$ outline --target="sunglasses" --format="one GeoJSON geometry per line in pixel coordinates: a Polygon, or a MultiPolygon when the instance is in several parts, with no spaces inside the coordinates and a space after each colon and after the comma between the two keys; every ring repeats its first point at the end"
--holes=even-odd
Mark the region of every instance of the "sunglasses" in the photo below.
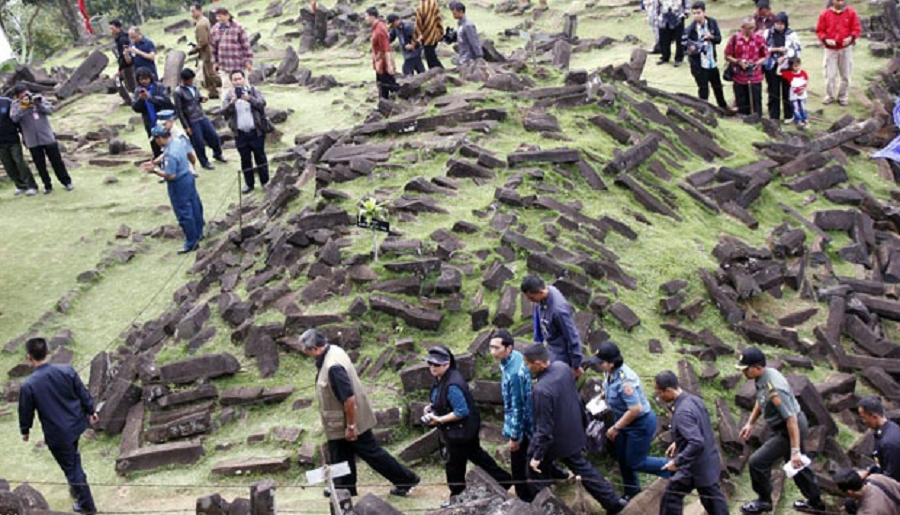
{"type": "Polygon", "coordinates": [[[444,364],[437,363],[429,361],[428,360],[427,365],[430,367],[440,367],[444,365],[444,364]]]}

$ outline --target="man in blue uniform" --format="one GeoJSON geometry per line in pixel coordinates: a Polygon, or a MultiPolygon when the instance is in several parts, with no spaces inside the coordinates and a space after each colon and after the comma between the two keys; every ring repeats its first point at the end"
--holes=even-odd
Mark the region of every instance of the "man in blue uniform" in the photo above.
{"type": "Polygon", "coordinates": [[[514,339],[508,331],[499,328],[493,335],[489,343],[492,356],[499,361],[502,376],[501,383],[501,390],[504,403],[504,423],[501,435],[509,441],[511,471],[517,496],[525,502],[532,502],[534,495],[527,482],[527,453],[534,427],[531,392],[531,374],[525,365],[523,355],[514,349],[514,339]]]}
{"type": "Polygon", "coordinates": [[[656,376],[655,381],[656,392],[660,400],[666,403],[673,403],[673,413],[671,427],[673,442],[667,450],[666,455],[669,460],[663,468],[673,473],[663,495],[660,505],[660,515],[681,515],[683,511],[683,503],[685,495],[696,489],[700,497],[701,503],[709,515],[728,515],[729,511],[727,503],[719,485],[721,469],[720,457],[711,425],[711,419],[702,399],[681,389],[676,375],[670,371],[663,371],[656,376]]]}
{"type": "Polygon", "coordinates": [[[580,476],[587,491],[601,504],[608,514],[617,514],[625,508],[627,501],[616,495],[610,484],[582,455],[586,439],[583,423],[583,412],[581,401],[571,369],[564,363],[557,361],[551,362],[547,347],[541,344],[534,344],[524,351],[525,363],[535,380],[532,393],[535,427],[528,453],[530,457],[529,474],[536,492],[547,486],[553,461],[560,460],[575,474],[580,476]]]}
{"type": "Polygon", "coordinates": [[[806,416],[802,411],[790,385],[781,373],[766,366],[766,358],[763,352],[755,347],[748,347],[742,353],[737,367],[747,379],[754,380],[757,394],[755,406],[747,423],[740,431],[740,438],[748,440],[754,424],[762,415],[773,434],[750,458],[749,465],[752,487],[758,498],[741,506],[742,513],[755,514],[773,511],[772,497],[771,468],[783,460],[790,460],[795,468],[802,469],[794,477],[795,483],[805,498],[794,502],[794,510],[816,513],[825,511],[825,506],[821,499],[821,491],[811,466],[803,467],[802,459],[805,442],[808,436],[808,424],[806,416]]]}
{"type": "Polygon", "coordinates": [[[20,431],[24,441],[29,441],[35,411],[37,411],[42,427],[46,445],[66,476],[70,491],[76,499],[73,512],[96,514],[96,507],[81,462],[81,457],[78,447],[80,436],[87,428],[89,423],[96,423],[98,419],[92,399],[75,370],[71,366],[48,364],[48,343],[42,338],[32,338],[26,342],[27,360],[34,370],[21,386],[18,405],[20,431]]]}
{"type": "Polygon", "coordinates": [[[534,304],[534,342],[547,344],[552,361],[561,361],[571,368],[577,379],[583,374],[581,340],[573,319],[573,310],[559,290],[552,286],[547,286],[539,276],[529,275],[522,282],[521,291],[534,304]]]}
{"type": "Polygon", "coordinates": [[[884,407],[880,398],[876,396],[869,396],[861,399],[858,408],[859,414],[864,424],[874,431],[875,441],[875,449],[874,456],[876,464],[869,468],[870,473],[885,475],[900,482],[900,425],[886,418],[884,407]]]}
{"type": "Polygon", "coordinates": [[[151,134],[154,141],[162,150],[161,169],[156,167],[152,161],[143,164],[145,171],[159,176],[167,181],[168,192],[171,204],[177,219],[185,235],[184,247],[177,252],[182,254],[194,251],[199,248],[199,242],[203,235],[204,223],[202,203],[196,188],[194,177],[190,170],[188,155],[190,148],[190,144],[185,138],[173,138],[168,130],[162,126],[156,126],[151,129],[151,134]]]}

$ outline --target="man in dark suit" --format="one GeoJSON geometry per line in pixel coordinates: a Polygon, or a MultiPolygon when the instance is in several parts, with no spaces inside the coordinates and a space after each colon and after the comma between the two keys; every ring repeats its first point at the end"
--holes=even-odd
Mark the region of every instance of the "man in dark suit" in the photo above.
{"type": "Polygon", "coordinates": [[[72,494],[76,500],[72,511],[93,514],[97,511],[82,465],[78,445],[80,436],[87,428],[89,423],[96,423],[98,419],[92,399],[75,370],[71,366],[49,364],[47,342],[42,338],[31,338],[26,344],[28,362],[35,369],[21,386],[18,404],[20,432],[24,441],[29,441],[35,410],[39,416],[47,447],[65,474],[72,494]]]}
{"type": "Polygon", "coordinates": [[[720,456],[717,448],[709,414],[703,402],[699,397],[683,391],[679,386],[677,377],[672,371],[663,371],[656,376],[655,381],[656,392],[660,400],[666,403],[673,403],[673,414],[671,426],[671,433],[673,440],[665,455],[670,460],[663,468],[674,473],[667,486],[660,504],[660,515],[679,515],[683,513],[683,502],[685,495],[696,489],[706,512],[712,515],[728,515],[729,511],[726,500],[719,486],[720,476],[720,456]]]}
{"type": "Polygon", "coordinates": [[[568,365],[559,361],[550,362],[549,352],[543,344],[535,343],[524,351],[525,362],[535,380],[532,392],[533,412],[535,428],[528,452],[530,458],[528,475],[538,491],[546,486],[552,476],[550,472],[554,461],[560,460],[576,475],[580,476],[587,491],[601,504],[608,514],[614,515],[622,511],[628,503],[614,492],[611,485],[585,458],[582,454],[586,439],[583,423],[583,410],[573,374],[568,365]]]}

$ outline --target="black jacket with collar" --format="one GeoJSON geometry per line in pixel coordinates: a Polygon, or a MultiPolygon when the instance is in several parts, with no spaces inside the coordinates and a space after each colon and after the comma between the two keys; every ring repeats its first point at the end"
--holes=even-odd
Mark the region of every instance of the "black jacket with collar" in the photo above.
{"type": "MultiPolygon", "coordinates": [[[[152,85],[153,93],[149,100],[154,106],[157,113],[163,110],[172,109],[174,110],[174,106],[169,97],[169,89],[160,82],[154,82],[152,85]]],[[[139,86],[134,92],[132,106],[133,111],[141,113],[145,127],[148,132],[152,129],[152,121],[144,100],[140,98],[140,93],[143,88],[139,86]]]]}
{"type": "Polygon", "coordinates": [[[173,95],[176,115],[184,128],[187,129],[191,127],[191,123],[200,121],[206,117],[200,100],[202,96],[199,88],[193,87],[196,94],[192,94],[186,86],[181,84],[175,88],[173,95]]]}
{"type": "Polygon", "coordinates": [[[11,105],[13,100],[7,97],[0,96],[0,144],[20,144],[19,128],[18,124],[14,123],[10,117],[11,105]]]}
{"type": "Polygon", "coordinates": [[[528,454],[536,459],[543,460],[552,460],[566,458],[581,452],[585,445],[586,439],[583,421],[583,408],[571,368],[564,363],[555,360],[538,376],[532,390],[533,411],[535,423],[535,427],[528,454]]]}
{"type": "MultiPolygon", "coordinates": [[[[717,22],[714,18],[706,17],[709,32],[713,35],[713,39],[710,41],[713,53],[713,58],[716,59],[716,46],[722,42],[722,36],[717,22]]],[[[683,45],[690,41],[699,42],[700,40],[698,25],[696,21],[692,21],[685,30],[683,38],[683,45]]],[[[699,62],[701,57],[699,52],[689,56],[689,60],[699,62]]]]}

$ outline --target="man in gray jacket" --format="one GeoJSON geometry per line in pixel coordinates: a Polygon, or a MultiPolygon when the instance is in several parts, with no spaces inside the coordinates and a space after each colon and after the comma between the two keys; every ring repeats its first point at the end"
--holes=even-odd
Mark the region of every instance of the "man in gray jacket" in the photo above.
{"type": "Polygon", "coordinates": [[[450,8],[454,19],[458,20],[458,28],[456,33],[458,50],[459,55],[458,60],[460,65],[479,59],[483,58],[483,50],[477,32],[476,26],[467,19],[466,14],[466,6],[461,2],[452,2],[450,8]]]}
{"type": "Polygon", "coordinates": [[[10,118],[20,126],[25,144],[31,154],[44,186],[44,194],[50,194],[53,188],[45,160],[49,159],[57,178],[67,191],[72,191],[74,186],[63,161],[55,135],[49,121],[49,117],[52,113],[52,108],[49,102],[39,95],[33,95],[24,84],[15,85],[14,92],[15,100],[11,107],[10,118]]]}

